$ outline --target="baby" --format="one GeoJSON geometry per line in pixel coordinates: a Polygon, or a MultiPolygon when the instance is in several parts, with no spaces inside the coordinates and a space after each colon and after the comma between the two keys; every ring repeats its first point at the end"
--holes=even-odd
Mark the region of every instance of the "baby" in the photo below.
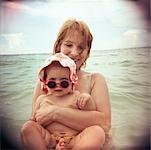
{"type": "MultiPolygon", "coordinates": [[[[76,70],[76,66],[73,60],[71,59],[67,56],[62,53],[58,53],[54,55],[47,59],[44,65],[40,70],[38,74],[38,76],[40,79],[42,87],[45,92],[45,94],[39,96],[36,102],[36,106],[33,111],[33,114],[31,118],[32,120],[36,121],[35,115],[36,111],[40,108],[45,110],[44,103],[44,102],[51,105],[56,105],[59,107],[69,107],[74,109],[89,110],[96,110],[95,104],[90,95],[86,93],[79,93],[81,92],[75,90],[75,86],[77,82],[76,70]]],[[[76,130],[64,125],[59,123],[60,122],[52,122],[48,124],[50,125],[45,126],[44,128],[49,131],[52,137],[50,141],[49,148],[62,149],[72,148],[73,147],[74,139],[79,133],[80,132],[76,130]]]]}

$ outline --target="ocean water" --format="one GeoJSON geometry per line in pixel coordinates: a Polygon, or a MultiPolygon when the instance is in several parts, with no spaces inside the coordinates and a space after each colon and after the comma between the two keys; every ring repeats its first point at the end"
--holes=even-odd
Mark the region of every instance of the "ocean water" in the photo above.
{"type": "MultiPolygon", "coordinates": [[[[134,48],[132,49],[125,49],[102,51],[93,51],[92,49],[91,55],[87,62],[86,70],[92,72],[98,72],[104,75],[108,84],[111,104],[112,108],[112,130],[111,130],[114,149],[119,150],[148,150],[150,141],[149,142],[150,134],[150,116],[149,118],[151,99],[151,78],[150,80],[151,72],[151,48],[134,48]]],[[[20,129],[23,123],[29,118],[31,113],[32,95],[35,85],[37,78],[37,72],[39,68],[43,63],[48,54],[32,54],[28,55],[0,55],[0,107],[1,127],[4,138],[8,139],[17,145],[17,143],[20,147],[20,134],[19,136],[20,129]]]]}

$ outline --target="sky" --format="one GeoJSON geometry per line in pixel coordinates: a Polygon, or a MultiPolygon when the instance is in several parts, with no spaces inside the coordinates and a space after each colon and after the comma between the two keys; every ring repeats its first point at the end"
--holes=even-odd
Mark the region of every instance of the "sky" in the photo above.
{"type": "Polygon", "coordinates": [[[47,53],[52,52],[53,46],[59,30],[62,24],[66,19],[73,18],[84,21],[89,27],[92,33],[94,39],[92,45],[92,49],[97,50],[102,50],[117,49],[137,47],[147,47],[151,46],[149,41],[149,37],[151,37],[151,32],[149,24],[150,23],[149,12],[150,11],[149,4],[149,0],[20,0],[12,1],[1,1],[0,4],[0,54],[11,54],[42,53],[47,53]]]}

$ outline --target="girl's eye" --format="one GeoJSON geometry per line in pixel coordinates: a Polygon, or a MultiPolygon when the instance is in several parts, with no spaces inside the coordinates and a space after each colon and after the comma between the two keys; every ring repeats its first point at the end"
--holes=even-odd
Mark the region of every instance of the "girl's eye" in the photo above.
{"type": "Polygon", "coordinates": [[[72,44],[65,44],[65,46],[70,47],[72,47],[72,44]]]}
{"type": "Polygon", "coordinates": [[[84,47],[80,46],[78,47],[80,54],[84,49],[84,47]]]}
{"type": "Polygon", "coordinates": [[[79,49],[81,52],[84,48],[80,46],[79,49]]]}
{"type": "Polygon", "coordinates": [[[80,54],[82,54],[83,50],[82,49],[77,52],[80,54]]]}

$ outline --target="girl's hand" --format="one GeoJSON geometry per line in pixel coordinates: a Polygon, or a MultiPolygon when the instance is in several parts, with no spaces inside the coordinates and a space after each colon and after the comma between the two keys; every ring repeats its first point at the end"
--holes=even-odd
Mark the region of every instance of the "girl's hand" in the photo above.
{"type": "Polygon", "coordinates": [[[57,107],[56,105],[52,105],[52,103],[47,102],[49,101],[45,101],[40,104],[40,108],[36,111],[34,117],[35,115],[35,120],[40,124],[45,127],[46,126],[49,124],[54,121],[55,117],[55,111],[57,107]]]}

